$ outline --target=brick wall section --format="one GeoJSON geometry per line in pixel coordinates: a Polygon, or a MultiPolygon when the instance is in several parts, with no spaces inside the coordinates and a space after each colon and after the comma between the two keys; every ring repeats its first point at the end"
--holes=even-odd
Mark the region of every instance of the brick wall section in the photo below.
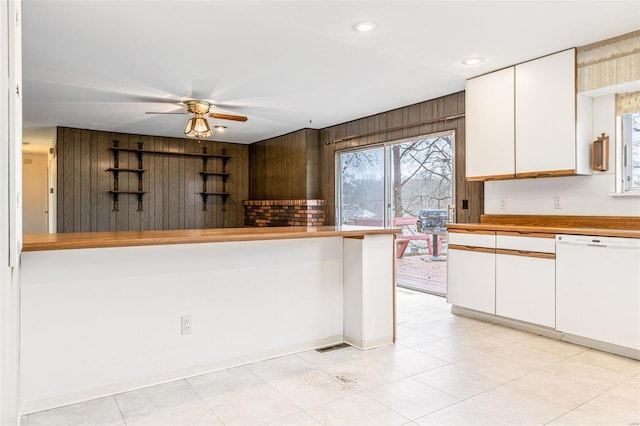
{"type": "Polygon", "coordinates": [[[284,226],[323,226],[325,223],[325,200],[248,200],[243,202],[244,208],[244,222],[245,226],[269,227],[284,226]]]}

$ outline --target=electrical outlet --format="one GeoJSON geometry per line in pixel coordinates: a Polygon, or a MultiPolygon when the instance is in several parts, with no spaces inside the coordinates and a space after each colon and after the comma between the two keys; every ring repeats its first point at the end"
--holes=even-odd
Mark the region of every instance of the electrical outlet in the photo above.
{"type": "Polygon", "coordinates": [[[562,209],[562,198],[559,196],[555,196],[554,199],[554,209],[562,209]]]}
{"type": "Polygon", "coordinates": [[[181,317],[181,334],[183,335],[192,333],[192,319],[191,315],[186,315],[181,317]]]}
{"type": "Polygon", "coordinates": [[[499,202],[499,206],[500,210],[505,210],[506,208],[506,200],[504,199],[500,199],[499,202]]]}

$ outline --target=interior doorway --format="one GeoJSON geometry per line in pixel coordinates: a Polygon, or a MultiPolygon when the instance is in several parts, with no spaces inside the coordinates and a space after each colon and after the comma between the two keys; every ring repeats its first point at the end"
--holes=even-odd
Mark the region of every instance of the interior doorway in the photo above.
{"type": "Polygon", "coordinates": [[[365,226],[380,226],[400,228],[403,234],[397,236],[396,257],[396,282],[400,286],[440,295],[446,294],[446,263],[447,255],[446,222],[455,222],[454,197],[454,132],[446,132],[390,142],[382,145],[338,152],[336,216],[342,225],[365,226]]]}
{"type": "Polygon", "coordinates": [[[22,170],[23,198],[23,231],[25,234],[36,233],[48,233],[48,201],[49,195],[48,186],[48,166],[49,160],[47,154],[31,154],[23,153],[23,160],[22,170]]]}

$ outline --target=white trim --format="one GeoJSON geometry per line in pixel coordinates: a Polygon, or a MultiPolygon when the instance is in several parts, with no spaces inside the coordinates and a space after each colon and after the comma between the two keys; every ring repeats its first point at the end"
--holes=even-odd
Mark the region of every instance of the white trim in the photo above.
{"type": "Polygon", "coordinates": [[[609,196],[613,198],[630,198],[639,197],[640,199],[640,190],[630,190],[625,192],[619,193],[610,193],[609,196]]]}
{"type": "Polygon", "coordinates": [[[360,350],[368,350],[392,344],[394,343],[392,338],[386,338],[376,339],[365,341],[359,339],[355,339],[345,335],[344,338],[344,342],[360,350]]]}
{"type": "Polygon", "coordinates": [[[601,341],[588,338],[567,333],[562,333],[561,340],[575,344],[592,348],[638,360],[640,360],[640,350],[638,350],[601,341]]]}
{"type": "Polygon", "coordinates": [[[481,320],[536,334],[560,340],[561,338],[561,333],[551,328],[543,326],[520,321],[474,310],[454,305],[452,305],[451,312],[454,314],[481,320]]]}
{"type": "Polygon", "coordinates": [[[615,151],[614,149],[615,156],[614,160],[615,164],[615,194],[624,194],[624,170],[622,158],[623,155],[622,150],[623,143],[622,138],[622,120],[620,116],[616,116],[615,119],[616,122],[615,127],[616,131],[615,140],[615,151]]]}
{"type": "Polygon", "coordinates": [[[571,343],[608,352],[619,355],[635,359],[640,360],[640,351],[635,349],[625,347],[584,337],[574,335],[546,327],[516,320],[476,311],[454,305],[451,309],[452,314],[473,318],[509,327],[520,330],[571,343]]]}
{"type": "Polygon", "coordinates": [[[0,72],[0,125],[0,170],[0,425],[16,425],[20,423],[19,408],[19,368],[20,262],[20,242],[22,238],[22,213],[19,206],[19,194],[21,190],[22,105],[20,96],[16,94],[16,86],[20,84],[22,76],[21,67],[21,31],[20,0],[10,0],[1,3],[0,12],[0,62],[3,66],[0,72]]]}
{"type": "Polygon", "coordinates": [[[640,196],[640,189],[633,187],[629,188],[628,179],[632,179],[633,168],[630,164],[633,160],[633,149],[632,145],[633,141],[631,135],[626,135],[624,131],[624,121],[631,123],[632,119],[629,114],[616,116],[615,161],[616,166],[615,177],[615,193],[609,195],[613,197],[620,196],[640,196]],[[627,155],[627,165],[625,165],[623,159],[627,155]],[[628,143],[628,147],[624,146],[628,143]]]}

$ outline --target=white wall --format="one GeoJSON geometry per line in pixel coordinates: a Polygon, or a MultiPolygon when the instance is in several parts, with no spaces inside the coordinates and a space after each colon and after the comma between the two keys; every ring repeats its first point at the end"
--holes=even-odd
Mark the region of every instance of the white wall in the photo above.
{"type": "Polygon", "coordinates": [[[614,95],[606,95],[593,98],[593,126],[592,133],[594,141],[602,132],[608,134],[610,139],[610,153],[609,170],[605,172],[594,171],[592,175],[583,176],[495,181],[485,182],[485,214],[529,214],[552,215],[589,215],[640,216],[640,197],[613,197],[609,194],[615,193],[615,138],[616,134],[615,119],[615,102],[614,95]],[[554,199],[557,196],[561,197],[561,209],[554,208],[554,199]],[[501,200],[504,200],[504,209],[501,208],[501,200]]]}
{"type": "Polygon", "coordinates": [[[23,231],[25,234],[36,233],[47,233],[48,231],[48,166],[49,160],[47,154],[31,154],[23,153],[22,179],[23,189],[23,231]]]}
{"type": "Polygon", "coordinates": [[[20,19],[16,19],[20,6],[20,0],[11,0],[0,3],[0,82],[0,158],[0,425],[15,425],[19,424],[18,407],[19,382],[18,378],[19,362],[18,358],[19,324],[19,287],[20,283],[19,256],[19,242],[21,238],[21,213],[19,203],[19,189],[21,185],[20,158],[21,138],[21,96],[16,93],[16,86],[21,85],[21,62],[20,19]]]}
{"type": "MultiPolygon", "coordinates": [[[[32,412],[267,358],[343,341],[343,253],[341,237],[285,240],[29,252],[22,253],[21,371],[22,405],[24,412],[32,412]],[[180,335],[181,315],[192,315],[193,334],[180,335]]],[[[391,264],[392,236],[387,234],[385,258],[391,264]]],[[[393,323],[390,311],[386,322],[393,323]]],[[[392,279],[388,279],[386,287],[390,289],[392,279]]]]}

